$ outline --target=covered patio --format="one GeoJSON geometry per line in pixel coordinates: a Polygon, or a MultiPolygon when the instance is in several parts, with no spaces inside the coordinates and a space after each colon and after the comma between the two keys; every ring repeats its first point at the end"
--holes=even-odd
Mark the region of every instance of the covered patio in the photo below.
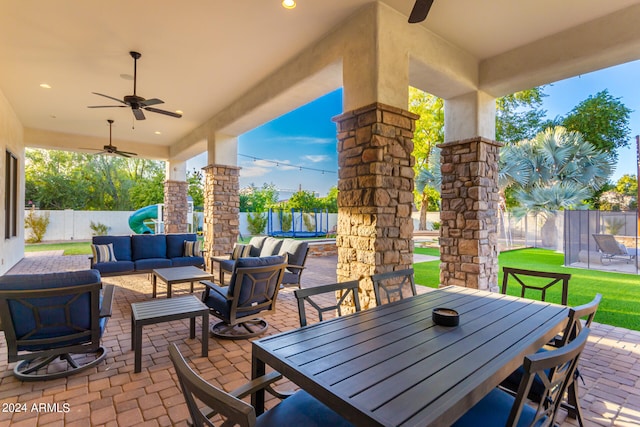
{"type": "MultiPolygon", "coordinates": [[[[499,96],[640,58],[640,0],[509,1],[437,0],[426,22],[409,26],[407,19],[413,0],[337,0],[302,2],[292,15],[275,1],[221,3],[199,0],[183,4],[156,4],[152,14],[147,4],[116,0],[105,8],[64,0],[57,2],[6,2],[0,20],[0,142],[6,161],[0,162],[0,187],[4,198],[0,211],[6,235],[0,241],[0,274],[65,270],[76,258],[65,257],[48,266],[24,257],[24,149],[28,147],[81,151],[106,144],[104,119],[116,115],[121,126],[113,143],[120,149],[167,162],[165,194],[167,232],[183,232],[186,226],[186,159],[207,151],[205,194],[205,244],[210,255],[227,253],[237,240],[239,195],[238,135],[337,88],[344,88],[343,114],[336,118],[340,174],[339,182],[338,258],[311,260],[305,285],[360,279],[366,308],[372,299],[371,274],[408,267],[413,261],[413,229],[410,215],[413,198],[412,141],[416,116],[406,111],[409,84],[445,99],[445,141],[443,147],[443,216],[440,284],[495,290],[497,286],[497,164],[500,142],[495,141],[495,101],[499,96]],[[111,110],[85,108],[97,103],[92,91],[123,97],[131,92],[129,51],[143,52],[144,95],[163,97],[168,108],[184,110],[184,118],[152,117],[140,122],[131,117],[131,107],[111,110]]],[[[2,365],[1,402],[69,403],[69,413],[0,413],[0,422],[10,425],[55,425],[183,425],[188,414],[167,357],[168,342],[177,342],[204,377],[230,390],[250,377],[250,341],[210,341],[208,358],[197,357],[199,340],[185,340],[186,320],[144,329],[143,372],[134,375],[129,326],[130,303],[150,299],[150,285],[143,275],[104,279],[118,287],[114,312],[104,341],[111,351],[106,363],[90,373],[44,383],[19,383],[2,365]]],[[[587,419],[595,425],[637,425],[640,421],[639,364],[640,334],[597,324],[583,358],[583,402],[587,419]]],[[[281,293],[278,313],[270,318],[270,334],[297,327],[297,314],[290,289],[281,293]]],[[[85,257],[67,268],[87,268],[85,257]]]]}
{"type": "MultiPolygon", "coordinates": [[[[188,320],[176,321],[144,328],[142,373],[134,373],[134,355],[131,349],[130,322],[130,303],[151,299],[151,284],[144,274],[103,279],[117,286],[113,316],[109,322],[103,342],[109,352],[106,361],[98,367],[67,378],[44,382],[22,383],[14,378],[6,362],[6,345],[0,347],[0,404],[25,403],[29,409],[34,404],[69,403],[69,412],[52,412],[0,413],[0,426],[88,426],[159,426],[186,425],[188,412],[168,355],[168,344],[175,342],[196,370],[209,381],[227,390],[231,390],[249,380],[251,375],[251,340],[236,341],[209,339],[209,358],[200,357],[200,339],[188,339],[188,320]]],[[[581,358],[580,367],[585,383],[581,385],[581,399],[587,426],[637,426],[640,422],[640,332],[594,323],[587,346],[581,358]]],[[[31,254],[12,269],[11,273],[19,274],[51,271],[53,265],[59,272],[86,268],[86,256],[62,256],[43,254],[31,254]]],[[[298,328],[298,316],[292,289],[288,288],[279,293],[277,313],[267,318],[270,324],[267,335],[298,328]]],[[[314,257],[307,261],[308,270],[303,279],[303,288],[335,281],[336,257],[314,257]]],[[[561,413],[562,427],[577,425],[561,413]]],[[[176,295],[188,293],[188,284],[177,288],[176,295]]],[[[272,399],[267,405],[278,402],[272,399]]]]}

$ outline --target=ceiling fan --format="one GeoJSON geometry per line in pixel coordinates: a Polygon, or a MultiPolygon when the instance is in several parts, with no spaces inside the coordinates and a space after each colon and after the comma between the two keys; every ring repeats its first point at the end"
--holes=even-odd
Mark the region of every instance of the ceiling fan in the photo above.
{"type": "MultiPolygon", "coordinates": [[[[106,120],[109,124],[109,144],[104,146],[102,151],[95,153],[96,155],[107,154],[114,154],[129,158],[137,155],[137,153],[122,151],[118,150],[117,147],[112,145],[112,125],[115,121],[111,119],[106,120]]],[[[87,148],[91,150],[95,150],[97,149],[87,148]]]]}
{"type": "Polygon", "coordinates": [[[130,55],[134,60],[133,95],[124,96],[123,100],[103,94],[95,92],[92,93],[118,102],[124,105],[110,105],[90,106],[87,108],[102,108],[121,107],[119,108],[130,107],[132,110],[133,114],[137,120],[145,120],[144,110],[162,114],[169,116],[179,118],[183,116],[181,114],[152,107],[150,106],[164,103],[164,101],[156,98],[148,99],[138,96],[136,92],[137,82],[137,60],[141,57],[140,53],[131,50],[130,55]]]}
{"type": "Polygon", "coordinates": [[[421,22],[425,20],[433,3],[434,0],[416,0],[416,1],[409,17],[408,22],[411,23],[417,23],[421,22]]]}

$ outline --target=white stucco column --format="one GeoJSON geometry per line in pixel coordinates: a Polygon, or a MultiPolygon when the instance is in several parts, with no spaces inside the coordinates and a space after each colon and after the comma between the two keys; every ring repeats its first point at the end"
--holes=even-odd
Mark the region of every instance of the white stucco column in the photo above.
{"type": "Polygon", "coordinates": [[[477,137],[483,137],[491,140],[495,139],[495,119],[496,115],[495,104],[496,99],[481,91],[474,91],[449,99],[445,99],[444,105],[445,111],[445,142],[454,141],[477,137]]]}
{"type": "Polygon", "coordinates": [[[216,132],[210,134],[207,140],[208,164],[211,165],[215,164],[224,165],[237,166],[238,142],[238,136],[216,132]]]}

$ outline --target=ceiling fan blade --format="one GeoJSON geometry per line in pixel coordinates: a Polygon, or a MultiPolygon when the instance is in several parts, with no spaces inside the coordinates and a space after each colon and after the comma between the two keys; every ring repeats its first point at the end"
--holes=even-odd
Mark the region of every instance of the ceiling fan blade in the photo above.
{"type": "Polygon", "coordinates": [[[113,151],[119,154],[125,154],[131,156],[137,156],[137,153],[131,152],[122,151],[118,150],[113,151]]]}
{"type": "Polygon", "coordinates": [[[107,95],[95,92],[91,92],[96,95],[97,95],[113,100],[121,103],[127,105],[124,101],[107,95]]]}
{"type": "Polygon", "coordinates": [[[433,3],[433,0],[416,0],[416,1],[409,17],[408,22],[411,23],[417,23],[421,22],[425,20],[433,3]]]}
{"type": "Polygon", "coordinates": [[[141,108],[135,108],[133,109],[132,110],[134,115],[137,120],[145,120],[145,116],[141,108]]]}
{"type": "Polygon", "coordinates": [[[124,105],[106,105],[102,106],[89,106],[86,108],[125,108],[128,106],[124,105]]]}
{"type": "Polygon", "coordinates": [[[133,157],[131,156],[136,154],[134,153],[130,153],[119,151],[114,151],[113,153],[121,156],[124,157],[128,158],[133,157]]]}
{"type": "Polygon", "coordinates": [[[151,98],[153,99],[148,99],[140,103],[141,106],[145,107],[164,103],[165,102],[161,100],[156,98],[151,98]]]}
{"type": "Polygon", "coordinates": [[[181,118],[182,116],[181,114],[169,111],[159,109],[151,107],[144,107],[144,109],[153,112],[166,115],[177,118],[181,118]]]}

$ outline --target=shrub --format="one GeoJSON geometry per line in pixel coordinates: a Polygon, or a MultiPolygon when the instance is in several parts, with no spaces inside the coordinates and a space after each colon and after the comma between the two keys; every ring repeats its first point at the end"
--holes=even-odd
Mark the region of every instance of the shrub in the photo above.
{"type": "Polygon", "coordinates": [[[42,215],[38,215],[33,207],[32,207],[25,219],[25,228],[31,230],[31,236],[27,240],[28,243],[37,243],[41,242],[45,234],[49,224],[50,223],[49,212],[47,212],[42,215]]]}
{"type": "Polygon", "coordinates": [[[92,231],[92,235],[94,236],[98,236],[107,235],[109,230],[110,230],[110,227],[104,224],[100,223],[94,223],[92,220],[90,223],[90,227],[92,231]]]}
{"type": "Polygon", "coordinates": [[[281,231],[285,232],[291,230],[293,217],[292,216],[291,212],[285,212],[283,211],[281,215],[281,231]]]}
{"type": "Polygon", "coordinates": [[[267,217],[263,213],[257,212],[249,212],[247,215],[247,220],[248,224],[247,227],[251,235],[257,235],[261,234],[264,230],[266,226],[267,222],[267,217]]]}
{"type": "Polygon", "coordinates": [[[316,227],[315,220],[315,216],[311,216],[313,215],[309,213],[304,213],[303,215],[303,219],[304,225],[306,230],[310,232],[315,231],[316,227]]]}

